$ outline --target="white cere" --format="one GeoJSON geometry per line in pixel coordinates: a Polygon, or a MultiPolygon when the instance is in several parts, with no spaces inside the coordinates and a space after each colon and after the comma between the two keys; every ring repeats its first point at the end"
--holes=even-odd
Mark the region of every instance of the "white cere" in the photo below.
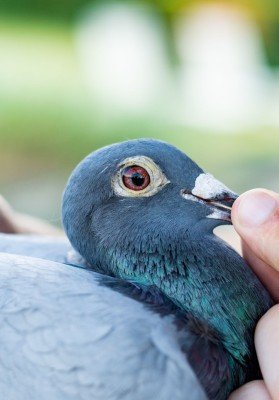
{"type": "Polygon", "coordinates": [[[210,174],[208,173],[202,173],[197,177],[195,182],[195,186],[192,191],[192,194],[196,196],[200,197],[204,199],[211,199],[216,197],[220,194],[226,192],[230,192],[229,188],[224,185],[210,174]]]}

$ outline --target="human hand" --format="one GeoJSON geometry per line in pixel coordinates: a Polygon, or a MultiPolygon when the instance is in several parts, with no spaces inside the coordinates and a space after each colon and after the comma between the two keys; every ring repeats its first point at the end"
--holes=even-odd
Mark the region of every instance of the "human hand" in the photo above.
{"type": "Polygon", "coordinates": [[[13,212],[11,208],[4,198],[0,195],[0,232],[7,233],[15,233],[16,229],[13,219],[13,212]]]}
{"type": "MultiPolygon", "coordinates": [[[[243,255],[246,260],[262,282],[267,288],[277,304],[279,301],[279,195],[273,192],[262,189],[256,189],[247,192],[240,196],[235,203],[232,210],[232,220],[236,230],[242,238],[243,255]]],[[[240,388],[230,395],[229,400],[279,400],[279,304],[273,307],[262,317],[257,326],[255,334],[255,345],[263,377],[263,381],[258,381],[250,382],[240,388]]]]}
{"type": "Polygon", "coordinates": [[[53,226],[47,222],[34,217],[16,212],[11,207],[4,198],[0,195],[0,233],[17,234],[36,234],[41,235],[60,236],[64,233],[59,229],[53,226]]]}

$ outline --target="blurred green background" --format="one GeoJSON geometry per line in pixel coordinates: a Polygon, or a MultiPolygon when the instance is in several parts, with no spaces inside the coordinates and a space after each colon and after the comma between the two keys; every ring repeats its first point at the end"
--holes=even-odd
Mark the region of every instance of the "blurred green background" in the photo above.
{"type": "Polygon", "coordinates": [[[253,187],[265,187],[279,191],[278,169],[279,160],[279,7],[275,0],[218,1],[170,0],[139,1],[35,0],[21,2],[10,0],[0,2],[0,191],[17,210],[43,217],[59,226],[61,196],[66,180],[74,166],[88,153],[101,146],[117,141],[139,137],[153,137],[168,141],[178,146],[203,167],[239,193],[253,187]]]}

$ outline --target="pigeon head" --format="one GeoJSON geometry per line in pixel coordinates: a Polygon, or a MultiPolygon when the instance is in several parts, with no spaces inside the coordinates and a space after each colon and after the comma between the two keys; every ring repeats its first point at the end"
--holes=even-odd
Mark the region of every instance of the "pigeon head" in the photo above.
{"type": "Polygon", "coordinates": [[[216,333],[220,345],[227,353],[226,359],[232,369],[230,390],[246,380],[243,366],[253,365],[255,354],[253,342],[253,333],[257,321],[272,303],[268,294],[251,270],[234,250],[213,234],[213,230],[217,225],[230,223],[230,209],[237,195],[203,170],[182,152],[170,145],[161,141],[141,139],[115,144],[101,149],[91,154],[80,163],[72,174],[65,190],[62,211],[65,230],[73,246],[96,271],[136,284],[137,288],[153,288],[168,297],[177,308],[196,318],[216,333]]]}
{"type": "MultiPolygon", "coordinates": [[[[237,195],[211,175],[205,172],[185,154],[170,144],[161,141],[149,139],[138,139],[115,144],[100,149],[92,153],[81,162],[72,173],[64,193],[62,212],[64,228],[74,248],[96,269],[113,276],[140,281],[147,284],[165,281],[166,274],[169,280],[176,275],[184,275],[189,273],[189,260],[200,254],[200,259],[214,257],[216,264],[230,251],[236,258],[236,253],[229,248],[212,233],[216,226],[230,223],[230,209],[237,195]]],[[[199,268],[199,275],[205,283],[214,271],[207,268],[199,268]]],[[[222,275],[230,274],[228,266],[222,275]]]]}
{"type": "Polygon", "coordinates": [[[74,248],[97,270],[106,274],[147,286],[155,285],[181,308],[205,319],[211,314],[211,323],[217,327],[222,319],[223,331],[236,331],[234,318],[254,321],[269,304],[269,298],[259,281],[237,253],[213,234],[213,230],[217,225],[230,223],[230,208],[237,196],[230,190],[211,175],[206,173],[185,154],[169,144],[155,140],[142,139],[129,141],[105,147],[89,155],[77,166],[69,180],[64,194],[62,214],[65,230],[74,248]],[[256,295],[257,301],[251,301],[256,295]]]}
{"type": "Polygon", "coordinates": [[[230,208],[237,196],[224,185],[205,172],[181,151],[166,143],[159,141],[142,139],[115,144],[101,149],[91,154],[78,165],[70,178],[64,194],[63,205],[63,221],[66,232],[73,246],[97,271],[148,287],[155,286],[180,308],[208,322],[224,339],[224,344],[233,356],[243,361],[248,351],[248,337],[252,347],[252,334],[256,321],[271,305],[269,296],[254,274],[237,253],[213,234],[213,230],[217,225],[230,223],[230,208]]]}
{"type": "Polygon", "coordinates": [[[156,249],[158,242],[162,248],[170,248],[175,241],[187,243],[191,237],[202,235],[218,225],[230,223],[230,208],[237,195],[204,171],[194,162],[182,152],[171,145],[157,140],[132,140],[103,148],[91,154],[79,164],[71,176],[64,195],[63,210],[63,220],[65,229],[73,245],[90,263],[103,269],[106,265],[101,253],[108,254],[116,248],[132,253],[156,249]]]}

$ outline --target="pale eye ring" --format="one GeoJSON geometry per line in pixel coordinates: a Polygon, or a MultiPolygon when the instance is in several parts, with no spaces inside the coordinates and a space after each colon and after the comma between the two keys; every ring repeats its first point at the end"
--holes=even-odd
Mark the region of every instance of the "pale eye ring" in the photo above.
{"type": "Polygon", "coordinates": [[[136,157],[131,157],[124,160],[118,165],[118,169],[112,180],[112,188],[117,195],[124,197],[148,197],[155,194],[165,186],[169,182],[159,166],[151,159],[145,156],[134,156],[136,157]]]}

